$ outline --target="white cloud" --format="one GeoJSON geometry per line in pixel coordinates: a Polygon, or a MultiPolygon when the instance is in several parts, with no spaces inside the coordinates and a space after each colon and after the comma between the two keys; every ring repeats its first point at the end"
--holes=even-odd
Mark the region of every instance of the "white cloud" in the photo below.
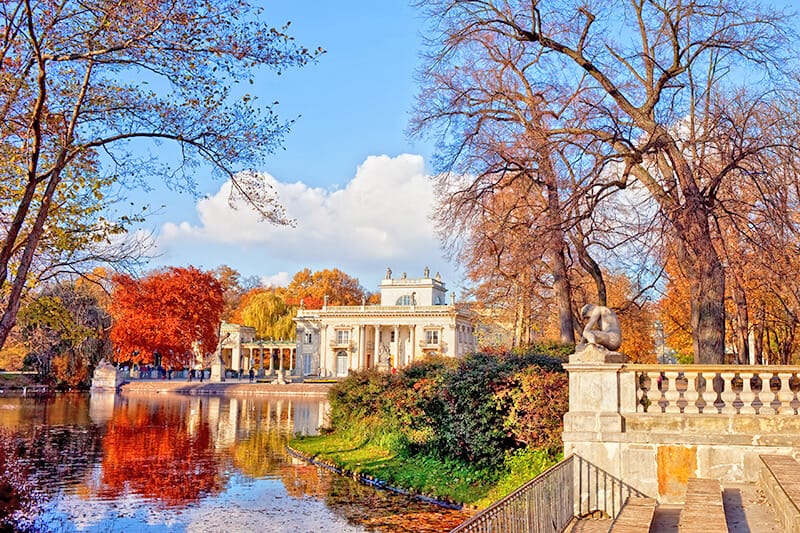
{"type": "Polygon", "coordinates": [[[267,287],[284,287],[288,285],[291,280],[291,276],[287,271],[282,271],[270,276],[263,276],[260,278],[261,284],[267,287]]]}
{"type": "MultiPolygon", "coordinates": [[[[259,256],[261,272],[277,272],[281,269],[314,268],[318,265],[336,267],[356,276],[366,271],[371,279],[380,279],[387,265],[400,272],[403,268],[414,272],[429,264],[433,270],[447,271],[430,216],[434,207],[433,185],[420,155],[403,154],[395,157],[371,155],[359,166],[354,177],[344,187],[333,190],[310,187],[303,183],[284,183],[265,173],[263,177],[274,189],[288,216],[296,220],[296,228],[280,227],[259,220],[257,214],[244,206],[233,210],[227,202],[231,184],[227,181],[217,193],[198,202],[196,206],[199,223],[171,222],[164,224],[158,238],[159,249],[171,256],[170,249],[189,246],[224,247],[226,252],[217,263],[226,263],[236,268],[236,253],[230,254],[232,247],[253,262],[253,256],[259,256]]],[[[285,284],[289,276],[285,271],[273,276],[262,277],[266,284],[285,284]]]]}

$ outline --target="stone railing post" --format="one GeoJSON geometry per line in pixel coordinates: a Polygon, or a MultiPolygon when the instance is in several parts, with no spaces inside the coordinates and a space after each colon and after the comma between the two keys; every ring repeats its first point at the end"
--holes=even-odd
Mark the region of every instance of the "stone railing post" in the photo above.
{"type": "Polygon", "coordinates": [[[620,456],[620,445],[625,428],[622,412],[634,412],[636,399],[635,373],[621,371],[628,358],[622,354],[589,344],[582,350],[570,356],[570,362],[565,367],[569,374],[569,411],[565,414],[563,438],[565,456],[575,453],[611,475],[619,477],[621,473],[620,456]]]}

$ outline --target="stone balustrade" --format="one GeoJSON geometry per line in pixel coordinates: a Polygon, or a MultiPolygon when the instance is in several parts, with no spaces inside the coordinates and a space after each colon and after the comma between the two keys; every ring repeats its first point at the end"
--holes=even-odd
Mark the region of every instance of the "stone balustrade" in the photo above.
{"type": "Polygon", "coordinates": [[[574,453],[645,494],[664,503],[683,503],[688,479],[694,477],[718,479],[724,482],[753,482],[757,480],[760,454],[800,456],[800,366],[690,365],[644,365],[627,363],[623,354],[590,348],[573,355],[565,367],[569,373],[570,407],[564,418],[564,455],[574,453]]]}
{"type": "Polygon", "coordinates": [[[625,365],[622,372],[633,372],[635,376],[636,392],[636,411],[650,413],[777,415],[800,415],[800,379],[798,375],[800,368],[787,366],[679,365],[625,365]]]}

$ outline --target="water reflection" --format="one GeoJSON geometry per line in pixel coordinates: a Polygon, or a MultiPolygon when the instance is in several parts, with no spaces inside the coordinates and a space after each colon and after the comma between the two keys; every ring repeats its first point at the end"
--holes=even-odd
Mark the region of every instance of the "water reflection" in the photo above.
{"type": "Polygon", "coordinates": [[[446,531],[464,516],[374,490],[288,457],[284,446],[295,433],[314,434],[325,419],[326,400],[301,397],[273,398],[236,398],[166,395],[62,395],[46,399],[0,397],[0,495],[2,502],[5,488],[12,487],[11,505],[0,506],[0,523],[11,508],[21,529],[68,531],[316,531],[419,531],[420,520],[425,520],[427,531],[446,531]]]}

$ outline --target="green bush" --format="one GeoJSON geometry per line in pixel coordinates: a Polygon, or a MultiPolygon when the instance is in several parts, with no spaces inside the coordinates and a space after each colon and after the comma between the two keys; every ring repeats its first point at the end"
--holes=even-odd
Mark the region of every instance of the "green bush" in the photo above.
{"type": "Polygon", "coordinates": [[[559,448],[562,411],[566,401],[566,379],[559,354],[565,352],[565,348],[550,346],[542,349],[534,348],[523,353],[501,354],[476,353],[461,359],[430,357],[415,363],[395,374],[382,373],[373,369],[354,373],[334,386],[330,391],[331,422],[335,430],[355,431],[397,454],[434,456],[444,460],[449,458],[474,465],[477,469],[496,468],[502,465],[508,452],[530,445],[554,449],[559,448]]]}

